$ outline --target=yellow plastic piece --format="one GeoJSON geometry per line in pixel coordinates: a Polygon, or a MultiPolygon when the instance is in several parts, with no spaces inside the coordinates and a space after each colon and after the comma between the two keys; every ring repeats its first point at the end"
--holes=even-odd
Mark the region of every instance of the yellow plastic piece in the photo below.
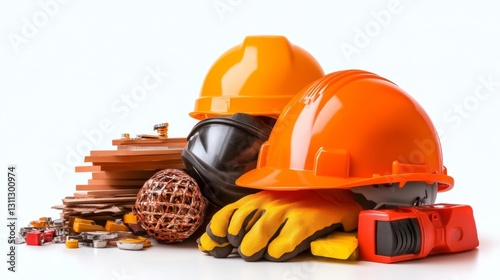
{"type": "Polygon", "coordinates": [[[31,221],[31,226],[39,228],[46,228],[48,226],[48,222],[46,217],[40,217],[42,218],[38,218],[40,219],[36,221],[31,221]]]}
{"type": "Polygon", "coordinates": [[[119,240],[120,242],[133,243],[144,243],[144,248],[153,246],[150,240],[144,237],[140,236],[137,237],[127,238],[123,238],[119,240]]]}
{"type": "Polygon", "coordinates": [[[319,238],[312,242],[311,243],[311,251],[313,255],[318,256],[336,259],[347,260],[358,260],[358,245],[357,232],[335,232],[325,237],[319,238]]]}
{"type": "Polygon", "coordinates": [[[140,236],[138,238],[139,240],[143,240],[145,249],[147,247],[151,247],[152,245],[151,241],[148,239],[144,237],[140,236]]]}
{"type": "Polygon", "coordinates": [[[135,215],[132,213],[128,213],[123,216],[123,223],[127,224],[128,223],[137,223],[137,219],[135,215]]]}
{"type": "Polygon", "coordinates": [[[78,233],[84,232],[95,231],[105,231],[105,228],[99,225],[98,225],[92,220],[83,219],[79,218],[75,218],[74,222],[73,223],[73,230],[78,233]]]}
{"type": "Polygon", "coordinates": [[[135,250],[139,250],[143,248],[151,247],[152,245],[150,240],[144,237],[140,236],[136,237],[128,238],[123,238],[119,240],[118,239],[117,246],[122,249],[135,250]],[[143,244],[140,247],[139,244],[143,244]],[[134,244],[136,245],[131,245],[134,244]]]}
{"type": "Polygon", "coordinates": [[[66,240],[65,244],[66,248],[72,249],[74,248],[78,248],[79,246],[78,244],[78,240],[74,239],[69,239],[67,240],[66,240]]]}
{"type": "Polygon", "coordinates": [[[113,232],[116,231],[129,231],[129,229],[125,224],[121,223],[121,224],[116,222],[116,221],[109,220],[106,222],[105,229],[107,231],[113,232]]]}
{"type": "Polygon", "coordinates": [[[142,243],[146,241],[144,239],[134,238],[125,238],[118,240],[122,242],[133,243],[142,243]]]}
{"type": "Polygon", "coordinates": [[[74,221],[74,223],[89,224],[96,223],[92,220],[80,218],[75,218],[74,221]]]}
{"type": "Polygon", "coordinates": [[[38,228],[44,228],[45,226],[45,222],[39,221],[32,221],[31,224],[31,226],[38,228]]]}

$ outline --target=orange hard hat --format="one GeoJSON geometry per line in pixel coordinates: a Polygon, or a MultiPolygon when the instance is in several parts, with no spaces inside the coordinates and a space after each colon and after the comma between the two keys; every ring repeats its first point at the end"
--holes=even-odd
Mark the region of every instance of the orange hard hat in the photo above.
{"type": "Polygon", "coordinates": [[[205,78],[199,98],[195,101],[195,110],[189,114],[193,118],[201,120],[211,117],[231,115],[235,113],[244,113],[252,115],[260,115],[278,117],[284,107],[297,92],[310,83],[324,75],[322,68],[313,56],[300,47],[293,45],[284,36],[250,36],[245,38],[243,43],[228,50],[217,59],[210,69],[205,78]]]}
{"type": "Polygon", "coordinates": [[[447,173],[442,161],[442,153],[438,135],[428,115],[416,101],[392,82],[372,73],[359,70],[347,70],[332,73],[321,78],[311,84],[292,99],[278,119],[268,139],[261,147],[256,168],[244,174],[236,180],[236,185],[253,188],[278,190],[347,188],[381,184],[398,183],[401,188],[407,182],[418,182],[437,183],[439,191],[446,191],[452,188],[454,181],[447,173]]]}

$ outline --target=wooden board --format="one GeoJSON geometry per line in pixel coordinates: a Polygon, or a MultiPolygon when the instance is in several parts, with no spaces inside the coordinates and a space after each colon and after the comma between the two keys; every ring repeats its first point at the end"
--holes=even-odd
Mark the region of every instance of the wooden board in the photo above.
{"type": "Polygon", "coordinates": [[[182,158],[177,155],[153,155],[149,156],[87,156],[84,158],[84,162],[92,162],[94,166],[106,163],[127,163],[136,162],[140,163],[145,162],[152,162],[161,161],[178,160],[182,158]]]}
{"type": "Polygon", "coordinates": [[[78,191],[73,193],[73,196],[76,197],[119,197],[126,196],[137,195],[138,191],[137,189],[120,189],[116,190],[108,190],[82,191],[78,191]]]}
{"type": "Polygon", "coordinates": [[[134,189],[138,191],[142,186],[143,185],[134,187],[132,186],[103,185],[76,185],[76,186],[75,190],[79,191],[94,190],[117,190],[130,189],[134,189]]]}
{"type": "Polygon", "coordinates": [[[176,163],[182,163],[182,161],[179,157],[179,159],[163,160],[159,161],[155,161],[133,162],[135,161],[127,162],[93,162],[94,167],[95,166],[125,166],[129,165],[138,167],[134,170],[142,170],[144,165],[144,167],[148,168],[150,166],[160,166],[165,166],[169,164],[176,163]]]}
{"type": "Polygon", "coordinates": [[[133,197],[121,197],[99,198],[67,198],[63,199],[63,203],[67,205],[78,204],[92,204],[103,203],[107,204],[111,203],[114,204],[118,203],[135,202],[136,198],[136,196],[131,196],[133,197]]]}
{"type": "Polygon", "coordinates": [[[76,166],[75,168],[75,172],[92,172],[101,171],[101,170],[100,166],[76,166]]]}
{"type": "Polygon", "coordinates": [[[151,149],[129,150],[98,150],[92,151],[90,152],[90,156],[135,156],[158,155],[179,155],[181,154],[183,149],[179,148],[173,148],[171,149],[151,149]]]}
{"type": "Polygon", "coordinates": [[[104,180],[99,180],[89,179],[88,182],[89,185],[107,185],[126,186],[142,186],[148,180],[108,180],[110,179],[104,180]]]}
{"type": "Polygon", "coordinates": [[[105,164],[99,165],[99,171],[118,171],[149,170],[158,170],[170,168],[175,169],[184,169],[185,167],[182,162],[166,162],[161,161],[161,162],[138,163],[116,164],[105,164]]]}
{"type": "Polygon", "coordinates": [[[170,168],[173,169],[185,169],[184,164],[180,161],[171,163],[171,162],[166,163],[162,162],[148,165],[149,166],[129,164],[111,165],[102,166],[98,165],[90,166],[75,166],[75,172],[88,172],[111,171],[115,172],[124,171],[135,171],[139,170],[144,171],[148,171],[152,172],[170,168]]]}
{"type": "Polygon", "coordinates": [[[118,139],[112,140],[112,145],[117,146],[120,150],[121,146],[143,146],[145,145],[152,146],[160,145],[163,146],[180,146],[184,147],[187,143],[187,139],[185,138],[172,138],[158,139],[154,139],[148,138],[150,139],[118,139]]]}
{"type": "Polygon", "coordinates": [[[154,175],[157,172],[154,170],[138,170],[136,171],[117,171],[97,172],[93,172],[92,175],[92,179],[103,179],[124,180],[143,180],[145,181],[154,175]]]}

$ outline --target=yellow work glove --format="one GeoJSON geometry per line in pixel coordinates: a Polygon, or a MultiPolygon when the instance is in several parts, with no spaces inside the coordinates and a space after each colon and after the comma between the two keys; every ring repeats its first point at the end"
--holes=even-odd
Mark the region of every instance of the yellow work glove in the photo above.
{"type": "Polygon", "coordinates": [[[355,202],[351,190],[335,190],[268,191],[264,191],[246,196],[235,202],[226,206],[214,214],[204,234],[198,239],[199,250],[218,258],[227,257],[235,247],[243,259],[247,261],[254,261],[264,258],[271,261],[285,261],[308,249],[312,241],[319,237],[328,235],[336,230],[351,231],[357,228],[359,212],[363,209],[355,202]]]}

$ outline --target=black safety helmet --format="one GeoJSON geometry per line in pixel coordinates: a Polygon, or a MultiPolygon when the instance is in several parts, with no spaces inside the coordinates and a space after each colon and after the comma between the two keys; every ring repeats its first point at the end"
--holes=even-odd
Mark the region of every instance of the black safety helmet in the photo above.
{"type": "Polygon", "coordinates": [[[259,190],[240,187],[234,183],[242,174],[255,168],[261,145],[268,139],[273,126],[276,120],[272,117],[260,116],[254,116],[242,113],[237,113],[230,116],[208,118],[197,123],[193,128],[187,138],[188,142],[181,155],[187,173],[196,180],[204,195],[210,203],[218,207],[222,207],[259,190]]]}

